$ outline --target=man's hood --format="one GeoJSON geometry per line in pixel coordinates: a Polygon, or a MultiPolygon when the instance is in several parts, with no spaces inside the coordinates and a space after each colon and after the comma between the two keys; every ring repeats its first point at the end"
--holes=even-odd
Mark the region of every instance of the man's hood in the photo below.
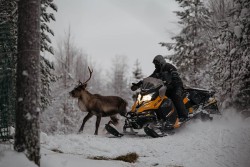
{"type": "Polygon", "coordinates": [[[156,56],[155,57],[153,60],[154,63],[156,61],[159,62],[162,67],[166,62],[163,56],[162,55],[158,55],[156,56]]]}

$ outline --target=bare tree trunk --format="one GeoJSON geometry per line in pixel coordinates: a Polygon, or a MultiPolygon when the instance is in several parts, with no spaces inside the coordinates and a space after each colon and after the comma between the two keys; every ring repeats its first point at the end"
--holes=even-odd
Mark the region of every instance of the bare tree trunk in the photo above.
{"type": "MultiPolygon", "coordinates": [[[[197,53],[197,40],[198,36],[197,31],[198,27],[197,29],[198,24],[197,26],[198,14],[198,5],[199,1],[197,0],[195,0],[195,17],[194,15],[195,20],[194,27],[193,32],[194,30],[193,35],[194,51],[194,59],[193,66],[194,66],[193,68],[194,76],[197,72],[197,58],[198,60],[197,53]]],[[[194,80],[194,85],[197,86],[197,79],[195,75],[194,80]]]]}
{"type": "Polygon", "coordinates": [[[27,156],[30,160],[35,162],[40,167],[40,128],[39,123],[40,101],[40,80],[39,76],[40,70],[39,71],[40,53],[40,10],[41,0],[19,0],[18,5],[18,47],[17,70],[17,97],[16,120],[16,127],[15,140],[14,147],[16,151],[21,152],[25,152],[27,156]]]}

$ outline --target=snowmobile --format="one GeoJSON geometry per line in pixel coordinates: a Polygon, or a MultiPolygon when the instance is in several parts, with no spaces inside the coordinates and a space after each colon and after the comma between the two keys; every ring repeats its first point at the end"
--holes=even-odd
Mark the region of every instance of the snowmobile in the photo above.
{"type": "Polygon", "coordinates": [[[105,124],[105,129],[111,134],[117,137],[120,137],[127,134],[138,134],[133,130],[139,130],[143,128],[146,135],[153,137],[153,138],[165,136],[174,133],[173,129],[176,129],[180,127],[184,124],[192,119],[196,118],[200,118],[203,120],[213,120],[212,114],[220,114],[218,109],[217,102],[214,96],[215,92],[207,90],[195,88],[184,88],[183,95],[183,101],[188,112],[188,118],[184,121],[180,121],[178,117],[177,111],[172,101],[165,94],[168,88],[167,84],[162,81],[162,80],[150,77],[147,78],[143,79],[141,87],[139,92],[130,112],[127,113],[125,117],[125,123],[123,127],[123,132],[121,133],[113,126],[110,124],[105,124]],[[126,131],[130,128],[130,132],[126,131]]]}

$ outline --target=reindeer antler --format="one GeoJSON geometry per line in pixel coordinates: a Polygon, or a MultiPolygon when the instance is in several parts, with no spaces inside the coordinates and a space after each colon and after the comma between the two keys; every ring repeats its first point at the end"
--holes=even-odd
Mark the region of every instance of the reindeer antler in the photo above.
{"type": "Polygon", "coordinates": [[[91,70],[88,65],[88,69],[90,74],[89,78],[82,84],[85,84],[90,80],[92,76],[93,70],[91,72],[91,70]]]}

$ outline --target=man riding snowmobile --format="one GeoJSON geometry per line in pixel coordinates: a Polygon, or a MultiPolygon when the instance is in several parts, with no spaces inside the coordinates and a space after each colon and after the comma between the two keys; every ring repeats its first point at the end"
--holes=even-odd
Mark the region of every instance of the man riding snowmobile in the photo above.
{"type": "MultiPolygon", "coordinates": [[[[188,111],[187,111],[183,102],[182,91],[183,93],[183,83],[178,73],[176,68],[171,64],[166,62],[162,55],[157,55],[153,60],[154,66],[155,64],[155,68],[154,72],[148,77],[153,77],[162,80],[168,88],[166,92],[166,95],[171,99],[174,104],[174,105],[177,110],[178,115],[179,119],[181,122],[186,120],[188,117],[188,111]]],[[[142,83],[142,81],[141,81],[137,83],[132,83],[131,90],[134,91],[140,87],[142,83]]]]}
{"type": "Polygon", "coordinates": [[[123,128],[123,133],[121,133],[114,127],[108,123],[105,125],[105,129],[111,134],[117,137],[120,137],[124,135],[135,135],[139,132],[133,130],[139,130],[143,128],[146,135],[153,137],[162,137],[175,132],[172,130],[179,128],[187,122],[192,119],[200,118],[202,120],[211,120],[214,118],[209,114],[220,114],[215,96],[215,91],[196,88],[183,88],[183,84],[179,76],[175,67],[171,64],[167,63],[161,55],[157,55],[154,59],[155,69],[153,73],[149,76],[137,83],[132,83],[131,91],[141,88],[136,99],[129,112],[125,116],[125,122],[123,128]],[[130,132],[126,131],[130,128],[130,132]]]}

